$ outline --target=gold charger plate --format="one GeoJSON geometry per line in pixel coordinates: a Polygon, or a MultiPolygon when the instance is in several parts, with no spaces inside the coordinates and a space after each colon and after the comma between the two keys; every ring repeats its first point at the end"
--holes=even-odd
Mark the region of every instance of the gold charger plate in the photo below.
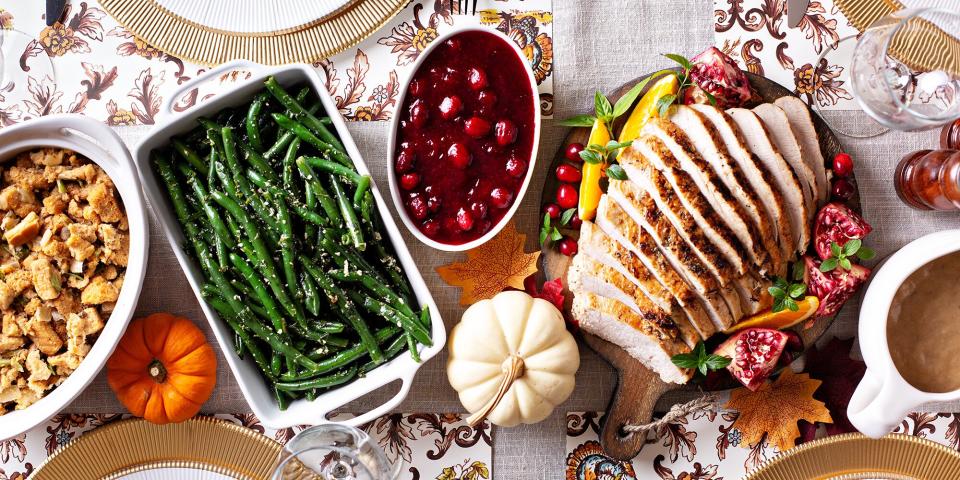
{"type": "Polygon", "coordinates": [[[240,58],[267,65],[290,63],[308,63],[336,54],[358,43],[383,26],[407,5],[408,0],[367,0],[353,1],[331,15],[290,29],[259,33],[232,32],[210,28],[196,23],[175,14],[152,0],[99,0],[103,9],[138,38],[167,53],[198,64],[213,65],[240,58]]]}
{"type": "Polygon", "coordinates": [[[891,434],[877,440],[855,433],[824,438],[807,443],[771,460],[767,461],[742,480],[858,480],[865,479],[900,480],[956,480],[960,475],[960,453],[943,445],[922,438],[901,434],[891,434]]]}
{"type": "Polygon", "coordinates": [[[279,443],[251,429],[219,419],[204,417],[198,417],[179,424],[155,425],[140,419],[121,420],[88,432],[55,451],[31,476],[31,480],[94,479],[109,479],[154,469],[180,468],[205,471],[242,479],[267,479],[272,475],[275,462],[281,450],[279,443]]]}

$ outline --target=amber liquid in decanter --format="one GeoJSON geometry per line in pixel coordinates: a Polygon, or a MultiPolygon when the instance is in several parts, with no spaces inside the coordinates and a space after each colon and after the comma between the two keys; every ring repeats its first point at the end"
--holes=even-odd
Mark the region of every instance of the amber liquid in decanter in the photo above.
{"type": "Polygon", "coordinates": [[[960,150],[944,148],[936,150],[920,150],[907,155],[900,161],[895,172],[895,188],[900,199],[913,208],[924,210],[960,210],[960,150]]]}

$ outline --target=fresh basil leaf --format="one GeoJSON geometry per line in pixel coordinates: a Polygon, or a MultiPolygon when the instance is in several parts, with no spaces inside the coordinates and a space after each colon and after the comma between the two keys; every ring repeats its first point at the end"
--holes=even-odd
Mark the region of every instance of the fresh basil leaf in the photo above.
{"type": "Polygon", "coordinates": [[[789,288],[788,292],[790,297],[795,299],[799,299],[803,297],[807,290],[807,285],[802,283],[798,284],[792,284],[789,288]]]}
{"type": "Polygon", "coordinates": [[[548,234],[548,229],[546,228],[542,228],[540,229],[539,238],[539,244],[542,248],[547,238],[548,234]]]}
{"type": "Polygon", "coordinates": [[[717,106],[717,101],[714,95],[709,92],[705,90],[702,90],[703,92],[707,97],[709,101],[712,106],[717,106]]]}
{"type": "Polygon", "coordinates": [[[585,149],[580,152],[580,156],[582,160],[586,163],[592,164],[596,164],[603,163],[604,157],[600,154],[596,152],[591,150],[585,149]]]}
{"type": "Polygon", "coordinates": [[[697,368],[698,364],[698,359],[694,355],[688,354],[678,354],[671,357],[671,360],[673,364],[681,368],[688,369],[692,369],[697,368]]]}
{"type": "Polygon", "coordinates": [[[837,268],[838,264],[838,258],[832,257],[823,261],[818,269],[822,272],[829,272],[837,268]]]}
{"type": "Polygon", "coordinates": [[[557,122],[559,125],[571,127],[592,127],[595,122],[596,116],[583,114],[584,115],[577,115],[557,122]]]}
{"type": "Polygon", "coordinates": [[[792,270],[793,279],[796,281],[802,281],[805,275],[805,266],[802,260],[797,262],[793,263],[792,270]]]}
{"type": "Polygon", "coordinates": [[[601,118],[610,117],[613,111],[610,103],[608,99],[598,90],[595,94],[595,103],[596,117],[601,118]]]}
{"type": "Polygon", "coordinates": [[[681,55],[669,53],[662,55],[674,61],[686,70],[688,70],[692,67],[692,63],[685,57],[681,55]]]}
{"type": "Polygon", "coordinates": [[[784,289],[777,286],[768,287],[768,291],[774,299],[778,299],[783,298],[787,295],[784,289]]]}
{"type": "Polygon", "coordinates": [[[772,306],[772,312],[775,313],[779,312],[784,310],[785,306],[783,297],[777,298],[775,296],[775,300],[772,306]]]}
{"type": "Polygon", "coordinates": [[[732,359],[724,356],[715,354],[710,354],[707,358],[704,363],[708,369],[713,370],[719,370],[727,367],[731,363],[732,359]]]}
{"type": "Polygon", "coordinates": [[[544,213],[544,215],[542,225],[543,228],[547,228],[550,226],[551,220],[549,213],[544,213]]]}
{"type": "Polygon", "coordinates": [[[606,175],[610,178],[623,181],[629,179],[624,169],[618,164],[611,164],[606,170],[606,175]]]}
{"type": "Polygon", "coordinates": [[[787,298],[785,298],[783,303],[789,310],[795,312],[799,310],[799,306],[793,299],[787,298]]]}
{"type": "Polygon", "coordinates": [[[573,207],[563,212],[560,218],[561,222],[561,225],[568,225],[570,222],[573,216],[577,212],[577,208],[573,207]]]}
{"type": "Polygon", "coordinates": [[[697,356],[698,359],[703,359],[706,355],[706,351],[705,344],[701,341],[699,342],[698,342],[693,351],[697,356]]]}
{"type": "Polygon", "coordinates": [[[656,105],[659,117],[665,117],[668,112],[670,107],[676,99],[676,94],[666,94],[657,99],[656,105]]]}
{"type": "Polygon", "coordinates": [[[835,242],[831,242],[830,248],[831,252],[834,257],[838,257],[842,255],[842,250],[840,246],[835,242]]]}
{"type": "Polygon", "coordinates": [[[623,142],[619,142],[615,140],[610,140],[604,148],[608,151],[613,151],[628,147],[632,145],[633,140],[623,142]]]}
{"type": "Polygon", "coordinates": [[[555,242],[560,240],[564,237],[563,236],[556,227],[553,227],[551,232],[550,235],[551,240],[555,242]]]}
{"type": "Polygon", "coordinates": [[[845,256],[849,256],[853,255],[860,249],[862,245],[862,241],[859,239],[851,239],[842,247],[842,251],[845,256]]]}
{"type": "Polygon", "coordinates": [[[848,258],[844,257],[839,259],[838,262],[840,266],[841,267],[846,270],[851,270],[852,266],[851,262],[848,258]]]}
{"type": "Polygon", "coordinates": [[[861,247],[856,254],[859,259],[864,260],[869,260],[875,257],[876,255],[875,251],[868,247],[861,247]]]}
{"type": "Polygon", "coordinates": [[[783,290],[787,290],[789,286],[788,282],[784,279],[779,277],[774,277],[773,281],[773,285],[783,290]]]}
{"type": "Polygon", "coordinates": [[[647,81],[642,81],[633,86],[629,91],[618,99],[613,108],[613,116],[618,117],[624,114],[631,107],[646,85],[647,81]]]}

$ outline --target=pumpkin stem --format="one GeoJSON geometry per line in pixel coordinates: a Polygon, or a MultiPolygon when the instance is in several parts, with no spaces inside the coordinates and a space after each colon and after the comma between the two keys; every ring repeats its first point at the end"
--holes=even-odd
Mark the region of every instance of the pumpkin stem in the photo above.
{"type": "Polygon", "coordinates": [[[157,383],[163,383],[167,376],[167,370],[159,360],[155,359],[148,365],[147,371],[151,378],[157,383]]]}
{"type": "Polygon", "coordinates": [[[512,355],[501,368],[505,370],[505,374],[494,397],[485,407],[468,417],[467,422],[471,427],[475,427],[483,421],[496,407],[503,398],[514,382],[525,374],[525,364],[523,358],[518,355],[512,355]]]}

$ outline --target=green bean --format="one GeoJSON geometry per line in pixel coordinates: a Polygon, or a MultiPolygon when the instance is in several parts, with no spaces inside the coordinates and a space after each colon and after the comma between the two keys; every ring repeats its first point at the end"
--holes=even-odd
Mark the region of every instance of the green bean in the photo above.
{"type": "Polygon", "coordinates": [[[175,138],[170,141],[178,154],[190,163],[197,171],[202,172],[204,176],[207,176],[207,165],[200,157],[197,153],[181,141],[175,138]]]}
{"type": "Polygon", "coordinates": [[[267,89],[283,106],[289,110],[311,130],[317,134],[327,143],[333,146],[341,152],[346,153],[344,146],[335,135],[326,128],[324,124],[311,113],[305,110],[300,103],[287,93],[279,84],[274,77],[271,76],[266,80],[265,85],[267,89]]]}
{"type": "Polygon", "coordinates": [[[313,132],[304,125],[286,115],[279,113],[275,113],[271,116],[281,129],[287,130],[293,132],[297,137],[313,146],[324,155],[332,158],[341,164],[348,167],[352,166],[352,162],[349,157],[344,151],[314,135],[313,132]]]}
{"type": "Polygon", "coordinates": [[[420,363],[421,361],[417,347],[417,341],[410,332],[406,332],[404,335],[410,354],[412,358],[415,362],[420,363]]]}
{"type": "MultiPolygon", "coordinates": [[[[393,359],[401,352],[403,348],[407,346],[407,335],[400,335],[393,339],[389,345],[384,350],[384,354],[387,359],[393,359]]],[[[368,361],[359,368],[360,375],[368,373],[380,365],[372,361],[368,361]]]]}
{"type": "Polygon", "coordinates": [[[329,275],[338,280],[359,283],[386,302],[405,316],[416,321],[417,317],[406,301],[374,278],[361,271],[356,270],[347,272],[341,270],[329,271],[329,275]]]}
{"type": "MultiPolygon", "coordinates": [[[[293,140],[297,138],[296,134],[290,131],[285,131],[281,130],[276,141],[263,155],[268,160],[272,159],[286,149],[293,140]]],[[[306,110],[312,114],[319,110],[320,106],[320,103],[315,103],[306,110]]],[[[329,120],[329,117],[325,117],[320,121],[329,120]]],[[[332,123],[331,119],[328,123],[332,123]]]]}
{"type": "Polygon", "coordinates": [[[355,211],[359,212],[361,211],[364,197],[370,186],[371,182],[371,177],[368,175],[363,175],[357,183],[353,198],[353,207],[355,211]]]}
{"type": "Polygon", "coordinates": [[[301,277],[301,282],[303,286],[303,290],[305,295],[305,306],[310,313],[315,316],[319,315],[320,309],[320,294],[317,285],[309,274],[304,273],[301,277]]]}
{"type": "Polygon", "coordinates": [[[387,305],[370,297],[366,297],[358,292],[351,290],[347,290],[346,293],[353,302],[364,307],[370,313],[381,317],[391,323],[400,325],[406,333],[410,334],[419,342],[428,346],[432,345],[432,341],[430,337],[430,332],[415,318],[409,318],[387,305]]]}
{"type": "MultiPolygon", "coordinates": [[[[369,352],[366,346],[361,343],[340,352],[335,355],[317,362],[318,368],[312,370],[302,375],[298,374],[285,373],[280,376],[281,380],[288,381],[307,380],[317,375],[325,373],[342,367],[356,361],[369,352]]],[[[401,328],[393,326],[389,326],[381,329],[375,333],[374,338],[378,345],[384,343],[395,336],[401,333],[401,328]]],[[[382,362],[373,361],[378,364],[382,362]]]]}
{"type": "Polygon", "coordinates": [[[286,204],[293,208],[294,212],[307,221],[319,225],[326,225],[326,219],[315,212],[311,211],[297,199],[274,184],[255,171],[251,170],[247,172],[247,178],[255,185],[265,190],[270,194],[277,197],[286,199],[286,204]]]}
{"type": "Polygon", "coordinates": [[[274,300],[267,290],[266,286],[256,274],[253,269],[243,258],[231,252],[229,256],[230,263],[238,270],[244,279],[253,289],[257,299],[264,308],[268,318],[271,320],[275,329],[285,334],[287,329],[283,316],[278,309],[274,300]]]}
{"type": "Polygon", "coordinates": [[[234,312],[223,298],[215,297],[205,297],[205,299],[221,316],[231,328],[239,340],[235,348],[239,350],[241,346],[249,352],[254,361],[267,377],[271,380],[276,380],[276,376],[272,374],[269,363],[265,355],[247,331],[236,321],[234,312]]]}
{"type": "Polygon", "coordinates": [[[188,185],[192,187],[201,207],[207,218],[215,234],[231,249],[236,246],[231,235],[219,214],[209,201],[209,195],[203,184],[199,179],[195,171],[186,165],[180,165],[181,172],[187,180],[188,185]]]}
{"type": "Polygon", "coordinates": [[[280,376],[283,360],[282,356],[277,352],[273,352],[271,356],[270,367],[270,373],[275,377],[280,376]]]}
{"type": "Polygon", "coordinates": [[[288,408],[290,403],[290,399],[287,395],[287,392],[274,385],[272,389],[280,411],[284,411],[288,408]]]}
{"type": "Polygon", "coordinates": [[[254,98],[248,110],[245,123],[247,135],[250,145],[258,152],[262,152],[263,148],[260,130],[257,123],[259,119],[265,102],[268,96],[267,92],[263,92],[254,98]]]}
{"type": "Polygon", "coordinates": [[[252,204],[254,212],[272,229],[269,233],[272,243],[278,243],[278,237],[272,232],[280,232],[279,222],[271,215],[270,211],[259,196],[255,195],[247,179],[243,175],[243,171],[236,156],[236,143],[234,139],[232,128],[224,126],[221,130],[227,167],[229,168],[233,182],[236,186],[238,196],[232,197],[236,201],[245,204],[252,204]]]}
{"type": "Polygon", "coordinates": [[[431,317],[431,313],[428,306],[424,306],[421,310],[419,318],[422,325],[426,328],[431,328],[432,321],[431,317]]]}
{"type": "Polygon", "coordinates": [[[366,244],[364,240],[362,231],[354,209],[353,209],[349,199],[340,181],[336,176],[331,174],[329,178],[333,190],[333,194],[340,208],[341,214],[343,217],[351,240],[353,245],[357,250],[362,251],[366,249],[366,244]]]}
{"type": "Polygon", "coordinates": [[[315,378],[309,381],[287,382],[279,382],[274,385],[276,389],[284,391],[294,391],[307,390],[319,388],[327,388],[348,382],[356,376],[358,370],[355,365],[339,372],[326,376],[315,378]]]}
{"type": "Polygon", "coordinates": [[[322,158],[309,156],[310,157],[301,157],[309,165],[324,172],[337,175],[345,178],[352,185],[357,185],[360,181],[361,175],[352,168],[322,158]]]}
{"type": "Polygon", "coordinates": [[[343,290],[338,287],[326,274],[308,259],[303,259],[304,268],[312,275],[319,285],[326,293],[331,304],[340,311],[360,337],[360,343],[365,346],[372,360],[379,362],[383,362],[383,355],[368,326],[349,299],[343,290]]]}
{"type": "Polygon", "coordinates": [[[281,163],[282,169],[282,185],[287,191],[296,192],[296,184],[294,181],[294,174],[295,162],[301,141],[297,138],[290,143],[283,158],[281,163]]]}
{"type": "Polygon", "coordinates": [[[211,130],[219,132],[222,126],[209,118],[201,117],[196,120],[202,127],[209,131],[211,130]]]}
{"type": "Polygon", "coordinates": [[[336,204],[330,196],[312,169],[306,162],[303,156],[295,160],[296,165],[300,172],[306,184],[310,186],[313,193],[316,197],[327,217],[333,225],[339,225],[342,220],[336,204]]]}
{"type": "Polygon", "coordinates": [[[280,178],[269,164],[265,158],[257,152],[249,145],[242,143],[241,142],[240,147],[244,152],[245,160],[258,172],[273,182],[279,182],[280,178]]]}

